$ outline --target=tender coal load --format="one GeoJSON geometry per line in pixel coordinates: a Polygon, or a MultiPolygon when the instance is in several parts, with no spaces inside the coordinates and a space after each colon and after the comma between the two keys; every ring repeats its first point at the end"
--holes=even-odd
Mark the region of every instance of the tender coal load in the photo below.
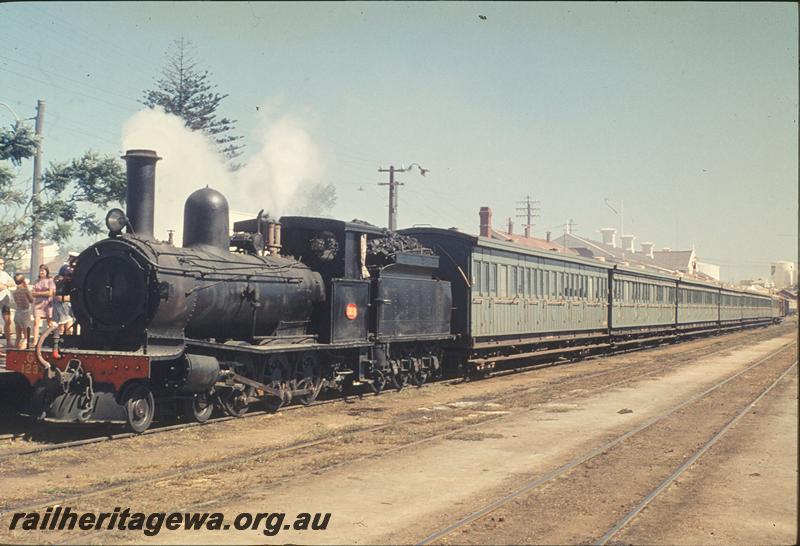
{"type": "Polygon", "coordinates": [[[425,247],[412,237],[395,232],[384,230],[384,236],[380,238],[376,238],[370,241],[367,246],[367,251],[368,263],[371,265],[382,265],[394,262],[396,254],[405,253],[410,253],[430,256],[435,255],[431,250],[425,247]]]}

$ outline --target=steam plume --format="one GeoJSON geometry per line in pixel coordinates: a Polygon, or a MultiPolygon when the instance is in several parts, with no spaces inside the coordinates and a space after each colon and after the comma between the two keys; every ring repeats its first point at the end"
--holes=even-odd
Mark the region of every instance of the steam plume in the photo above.
{"type": "Polygon", "coordinates": [[[186,128],[182,119],[158,109],[148,109],[135,114],[123,124],[123,150],[140,148],[156,150],[163,160],[157,163],[154,231],[157,238],[166,240],[168,230],[175,230],[174,242],[179,246],[182,240],[183,205],[188,195],[197,189],[209,186],[223,193],[228,198],[231,208],[256,213],[262,207],[274,217],[290,212],[303,190],[310,187],[322,174],[320,155],[308,131],[299,120],[291,116],[285,116],[274,121],[263,118],[254,138],[260,148],[246,160],[246,166],[232,173],[216,150],[215,146],[204,134],[186,128]]]}

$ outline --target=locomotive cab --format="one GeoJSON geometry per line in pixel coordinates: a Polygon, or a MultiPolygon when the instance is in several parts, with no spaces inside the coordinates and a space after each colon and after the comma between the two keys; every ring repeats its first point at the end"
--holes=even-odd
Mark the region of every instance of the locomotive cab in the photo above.
{"type": "Polygon", "coordinates": [[[281,252],[285,256],[294,258],[320,273],[329,296],[325,305],[320,305],[312,312],[312,321],[320,343],[338,343],[350,341],[366,341],[369,337],[370,311],[370,274],[366,266],[366,252],[368,241],[384,236],[379,228],[366,224],[329,219],[292,216],[283,216],[281,220],[282,229],[281,252]]]}

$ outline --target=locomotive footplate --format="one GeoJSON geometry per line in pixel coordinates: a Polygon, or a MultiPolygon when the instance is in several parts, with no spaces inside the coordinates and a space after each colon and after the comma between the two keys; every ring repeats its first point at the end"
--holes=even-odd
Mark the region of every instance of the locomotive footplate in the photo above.
{"type": "Polygon", "coordinates": [[[148,356],[98,354],[68,351],[55,355],[51,352],[46,352],[42,355],[49,365],[49,370],[40,364],[33,350],[9,350],[6,369],[23,375],[33,388],[33,392],[22,412],[40,419],[69,422],[108,421],[126,421],[127,415],[125,407],[119,403],[118,397],[125,387],[139,380],[148,380],[150,373],[150,360],[148,356]]]}

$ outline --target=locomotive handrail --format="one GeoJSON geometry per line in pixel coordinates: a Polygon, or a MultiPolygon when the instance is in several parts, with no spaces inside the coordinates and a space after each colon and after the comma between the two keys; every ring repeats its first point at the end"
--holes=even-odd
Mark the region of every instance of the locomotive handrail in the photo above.
{"type": "Polygon", "coordinates": [[[54,371],[58,369],[55,364],[51,363],[44,359],[41,353],[42,346],[47,337],[58,329],[58,325],[55,324],[48,327],[38,340],[35,347],[35,355],[39,364],[43,367],[45,371],[54,371]]]}

